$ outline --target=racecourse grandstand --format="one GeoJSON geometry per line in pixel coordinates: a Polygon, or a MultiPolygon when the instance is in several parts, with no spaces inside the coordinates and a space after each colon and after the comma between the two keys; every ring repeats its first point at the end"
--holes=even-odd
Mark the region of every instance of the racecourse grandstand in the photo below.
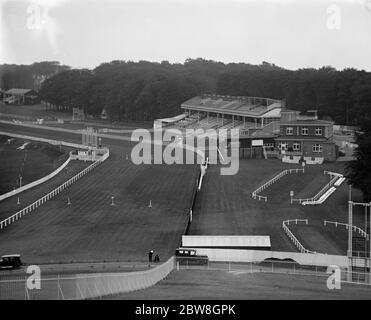
{"type": "Polygon", "coordinates": [[[269,126],[273,123],[277,123],[280,119],[281,115],[281,111],[284,107],[282,101],[267,98],[253,97],[241,97],[214,95],[206,94],[194,97],[184,102],[181,107],[184,111],[184,113],[175,117],[155,120],[154,127],[156,128],[160,126],[171,128],[176,128],[181,130],[186,129],[229,129],[237,128],[244,132],[244,129],[262,129],[269,126]]]}
{"type": "MultiPolygon", "coordinates": [[[[241,158],[262,157],[266,158],[271,157],[278,158],[287,163],[298,163],[303,160],[310,164],[320,164],[324,161],[335,161],[337,157],[337,150],[333,138],[333,123],[318,119],[317,110],[308,110],[306,114],[302,114],[298,111],[286,109],[284,101],[258,97],[226,96],[205,94],[190,99],[181,104],[182,114],[172,118],[155,120],[154,127],[157,128],[161,125],[169,129],[173,128],[182,131],[189,129],[198,130],[214,129],[218,131],[226,128],[229,133],[233,129],[239,129],[239,145],[241,158]]],[[[194,133],[198,136],[203,136],[205,133],[194,133]]]]}

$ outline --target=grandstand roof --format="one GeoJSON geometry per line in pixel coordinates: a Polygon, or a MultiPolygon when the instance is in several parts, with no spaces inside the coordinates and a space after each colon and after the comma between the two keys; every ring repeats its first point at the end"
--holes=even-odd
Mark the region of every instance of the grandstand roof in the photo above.
{"type": "Polygon", "coordinates": [[[181,105],[181,108],[199,111],[210,112],[234,115],[260,118],[261,117],[279,117],[282,104],[280,100],[270,99],[271,98],[251,97],[246,97],[238,96],[240,97],[213,95],[203,95],[194,97],[188,100],[181,105]],[[275,113],[271,111],[276,110],[275,113]]]}
{"type": "Polygon", "coordinates": [[[18,95],[23,95],[28,93],[34,90],[30,89],[14,88],[13,88],[11,89],[10,89],[4,92],[7,94],[18,95]]]}

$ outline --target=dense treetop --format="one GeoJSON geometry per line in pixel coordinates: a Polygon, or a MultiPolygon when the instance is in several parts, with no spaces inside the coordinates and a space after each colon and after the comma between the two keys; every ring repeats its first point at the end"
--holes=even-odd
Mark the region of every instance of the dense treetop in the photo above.
{"type": "Polygon", "coordinates": [[[70,67],[63,65],[56,61],[46,61],[44,62],[36,62],[31,65],[24,65],[6,64],[0,65],[0,88],[7,90],[13,88],[23,88],[39,90],[41,85],[42,81],[51,76],[61,71],[70,69],[70,67]]]}
{"type": "Polygon", "coordinates": [[[112,120],[152,120],[159,117],[173,116],[180,112],[180,104],[193,96],[203,93],[212,93],[228,95],[236,95],[259,96],[280,99],[285,99],[288,107],[302,111],[310,109],[318,109],[320,117],[332,120],[339,124],[356,124],[359,117],[371,107],[371,73],[350,68],[339,71],[327,66],[319,69],[310,69],[288,70],[267,62],[257,65],[242,63],[226,63],[200,59],[187,59],[183,64],[164,61],[159,63],[143,61],[136,62],[126,61],[114,61],[102,64],[92,70],[84,69],[71,69],[56,62],[41,62],[28,66],[0,65],[1,86],[4,90],[13,87],[31,87],[35,80],[41,77],[43,81],[40,90],[40,94],[44,100],[57,106],[61,106],[68,110],[75,106],[84,108],[86,114],[99,115],[104,107],[112,120]]]}

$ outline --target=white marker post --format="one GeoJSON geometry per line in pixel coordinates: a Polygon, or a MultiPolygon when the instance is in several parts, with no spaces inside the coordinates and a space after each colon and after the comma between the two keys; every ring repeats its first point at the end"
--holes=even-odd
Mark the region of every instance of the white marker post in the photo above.
{"type": "Polygon", "coordinates": [[[114,196],[111,196],[111,206],[114,206],[115,205],[114,200],[114,196]]]}
{"type": "Polygon", "coordinates": [[[68,197],[67,205],[69,205],[67,206],[71,205],[70,197],[68,197]]]}
{"type": "Polygon", "coordinates": [[[294,192],[292,189],[290,192],[290,196],[291,200],[290,201],[292,205],[293,202],[294,192]]]}
{"type": "Polygon", "coordinates": [[[150,199],[149,206],[147,207],[152,208],[152,204],[150,199]]]}

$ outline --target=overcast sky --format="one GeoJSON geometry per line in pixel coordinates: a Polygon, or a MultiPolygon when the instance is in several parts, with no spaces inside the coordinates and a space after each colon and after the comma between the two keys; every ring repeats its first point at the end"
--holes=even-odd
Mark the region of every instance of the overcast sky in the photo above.
{"type": "Polygon", "coordinates": [[[259,0],[197,0],[36,0],[32,1],[18,0],[1,0],[0,63],[30,64],[36,61],[53,60],[75,67],[84,67],[93,68],[101,63],[116,60],[138,60],[182,62],[186,59],[199,57],[226,62],[244,62],[256,64],[266,61],[291,69],[329,65],[340,69],[352,67],[371,71],[371,0],[346,0],[338,1],[316,0],[259,0]]]}

